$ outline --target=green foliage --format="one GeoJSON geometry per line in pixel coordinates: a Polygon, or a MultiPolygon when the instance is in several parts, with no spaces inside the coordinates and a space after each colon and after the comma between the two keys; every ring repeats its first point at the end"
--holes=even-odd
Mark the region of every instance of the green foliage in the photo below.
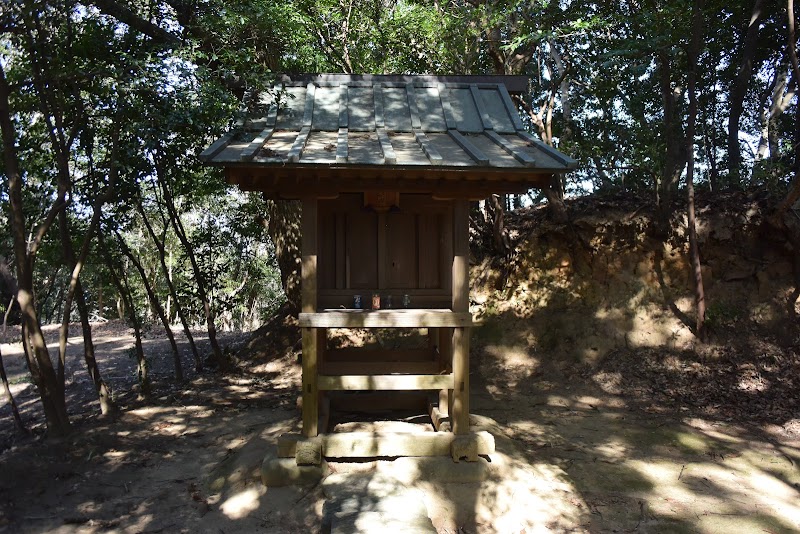
{"type": "MultiPolygon", "coordinates": [[[[176,304],[185,310],[193,326],[205,323],[197,287],[206,286],[218,327],[251,329],[264,320],[283,299],[273,246],[264,232],[267,210],[263,200],[226,186],[219,170],[202,166],[196,155],[245,113],[259,105],[259,96],[272,85],[276,73],[341,71],[358,73],[521,74],[530,78],[530,89],[518,102],[528,129],[580,161],[580,168],[566,177],[567,193],[612,192],[653,193],[667,164],[667,144],[684,136],[691,2],[583,3],[561,1],[432,2],[428,0],[306,0],[278,1],[210,0],[198,3],[162,0],[126,4],[141,26],[118,20],[89,3],[25,0],[3,4],[0,62],[12,88],[11,101],[16,150],[24,177],[23,203],[30,236],[47,216],[59,194],[59,157],[66,158],[69,170],[67,224],[73,249],[82,247],[96,201],[110,191],[113,195],[102,208],[102,242],[93,242],[81,279],[94,314],[115,315],[118,290],[111,274],[117,274],[128,284],[137,317],[154,321],[154,308],[136,268],[122,249],[129,246],[162,305],[171,298],[155,244],[145,229],[138,203],[165,251],[178,302],[170,302],[173,322],[176,304]],[[675,128],[666,130],[663,85],[675,96],[675,128]],[[170,221],[172,206],[190,241],[186,249],[170,221]],[[147,23],[173,35],[173,43],[146,29],[147,23]],[[191,269],[190,252],[199,260],[200,273],[191,269]]],[[[793,171],[797,104],[794,98],[769,123],[771,145],[763,156],[744,155],[741,178],[727,174],[727,118],[730,112],[730,92],[740,65],[753,2],[705,1],[703,46],[699,58],[699,121],[694,145],[700,188],[756,186],[778,192],[785,191],[793,171]]],[[[778,78],[787,71],[785,14],[769,3],[755,51],[741,122],[742,144],[757,144],[778,78]]],[[[44,236],[34,262],[36,297],[44,323],[59,320],[70,273],[56,224],[44,236]]],[[[6,179],[0,181],[0,225],[8,226],[8,189],[6,179]]],[[[0,233],[0,257],[12,259],[10,232],[0,233]]],[[[711,305],[710,321],[735,321],[711,305]]]]}

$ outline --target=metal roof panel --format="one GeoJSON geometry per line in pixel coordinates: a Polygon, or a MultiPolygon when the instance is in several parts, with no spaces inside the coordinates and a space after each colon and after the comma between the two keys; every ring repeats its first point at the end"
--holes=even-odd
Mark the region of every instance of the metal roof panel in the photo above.
{"type": "Polygon", "coordinates": [[[384,87],[382,92],[383,96],[383,107],[385,127],[388,131],[410,132],[412,128],[411,119],[411,113],[409,109],[408,99],[405,87],[384,87]]]}
{"type": "Polygon", "coordinates": [[[367,87],[348,87],[348,104],[349,126],[350,131],[375,131],[375,122],[374,91],[371,85],[367,87]]]}

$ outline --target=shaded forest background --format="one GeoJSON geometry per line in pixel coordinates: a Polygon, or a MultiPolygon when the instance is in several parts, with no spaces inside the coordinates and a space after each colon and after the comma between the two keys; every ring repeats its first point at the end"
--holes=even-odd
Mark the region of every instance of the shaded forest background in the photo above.
{"type": "MultiPolygon", "coordinates": [[[[525,206],[547,202],[550,219],[569,228],[570,210],[564,197],[646,198],[657,208],[650,234],[664,242],[676,239],[672,221],[689,211],[689,225],[680,238],[688,241],[692,226],[691,201],[694,187],[711,198],[729,191],[746,191],[772,198],[764,224],[785,238],[790,255],[800,252],[800,218],[792,207],[800,195],[800,118],[797,107],[798,66],[793,2],[619,2],[584,5],[566,1],[250,1],[21,1],[0,5],[0,116],[4,163],[0,195],[0,218],[7,231],[0,234],[0,311],[6,324],[20,324],[31,377],[40,394],[49,432],[59,434],[69,431],[69,409],[64,396],[66,343],[70,321],[79,321],[84,335],[84,357],[103,415],[116,410],[95,358],[90,325],[98,319],[123,318],[135,331],[140,392],[148,394],[148,363],[139,339],[149,325],[160,324],[170,335],[174,379],[182,381],[183,371],[172,329],[182,330],[190,342],[195,368],[226,368],[231,362],[216,339],[218,330],[258,328],[294,292],[292,242],[278,237],[297,227],[298,212],[291,203],[273,204],[226,186],[218,170],[201,167],[196,154],[253,108],[278,73],[317,72],[447,74],[523,74],[530,78],[529,90],[516,101],[531,132],[580,161],[579,170],[557,178],[549,188],[517,197],[497,197],[476,207],[473,218],[476,240],[501,258],[510,254],[512,243],[503,219],[525,206]],[[48,350],[40,325],[61,322],[58,355],[48,350]],[[199,327],[207,331],[211,353],[198,351],[191,337],[199,327]]],[[[794,320],[796,290],[785,308],[787,321],[794,320]]],[[[577,239],[578,233],[565,231],[564,240],[577,239]]]]}

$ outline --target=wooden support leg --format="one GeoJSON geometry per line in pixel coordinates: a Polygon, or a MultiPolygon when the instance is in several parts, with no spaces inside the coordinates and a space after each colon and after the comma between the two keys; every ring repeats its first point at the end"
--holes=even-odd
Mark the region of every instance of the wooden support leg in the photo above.
{"type": "Polygon", "coordinates": [[[318,435],[318,425],[319,405],[317,381],[318,336],[315,328],[302,328],[302,344],[303,348],[302,361],[302,394],[303,436],[308,437],[314,437],[318,435]]]}
{"type": "MultiPolygon", "coordinates": [[[[318,364],[321,336],[316,328],[302,328],[302,364],[303,436],[308,437],[318,436],[319,397],[318,392],[318,364]]],[[[301,264],[302,277],[301,294],[301,311],[308,313],[316,311],[317,305],[317,250],[318,246],[317,233],[317,200],[313,198],[303,199],[302,225],[301,264]]]]}
{"type": "Polygon", "coordinates": [[[469,434],[469,328],[453,328],[453,363],[454,385],[451,417],[453,432],[457,434],[469,434]]]}
{"type": "MultiPolygon", "coordinates": [[[[450,372],[452,368],[452,329],[446,328],[438,328],[439,338],[439,372],[450,372]]],[[[439,411],[441,415],[446,416],[450,414],[450,390],[443,389],[439,391],[439,411]]]]}

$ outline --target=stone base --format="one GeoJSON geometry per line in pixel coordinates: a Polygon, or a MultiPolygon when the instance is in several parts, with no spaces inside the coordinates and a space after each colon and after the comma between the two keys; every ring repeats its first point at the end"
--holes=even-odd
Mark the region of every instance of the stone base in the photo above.
{"type": "Polygon", "coordinates": [[[278,439],[278,456],[295,459],[298,464],[310,464],[321,461],[322,458],[375,458],[448,456],[457,462],[462,459],[474,463],[481,456],[491,455],[495,450],[494,436],[488,432],[480,431],[462,435],[455,435],[449,432],[400,433],[388,432],[353,432],[326,434],[313,438],[303,438],[295,434],[285,434],[278,439]]]}
{"type": "Polygon", "coordinates": [[[298,465],[295,458],[279,458],[272,455],[268,454],[263,461],[261,469],[261,478],[264,485],[268,487],[280,487],[294,485],[298,485],[302,486],[315,484],[321,480],[328,472],[327,464],[323,462],[318,465],[298,465]]]}

